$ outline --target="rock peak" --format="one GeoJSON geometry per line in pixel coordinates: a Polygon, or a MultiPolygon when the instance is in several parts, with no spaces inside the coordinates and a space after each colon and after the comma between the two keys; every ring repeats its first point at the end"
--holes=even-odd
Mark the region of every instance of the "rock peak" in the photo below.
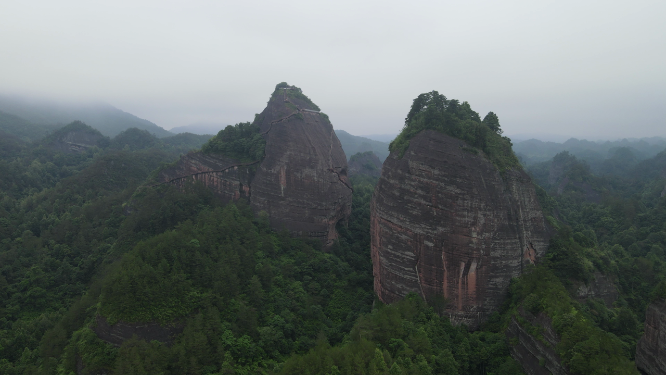
{"type": "MultiPolygon", "coordinates": [[[[250,131],[248,136],[262,137],[265,142],[263,157],[249,161],[214,152],[193,153],[181,158],[177,165],[161,171],[158,177],[159,182],[181,185],[190,181],[200,181],[228,201],[247,199],[255,212],[266,212],[272,227],[279,230],[287,230],[295,236],[317,238],[330,245],[337,237],[336,224],[341,221],[345,224],[351,212],[351,186],[348,180],[346,157],[327,115],[296,87],[281,82],[276,87],[265,109],[257,115],[251,126],[258,128],[258,134],[250,131]]],[[[240,128],[249,129],[250,123],[236,125],[240,128]]],[[[210,142],[225,142],[215,137],[210,142]]],[[[226,149],[215,146],[215,150],[226,149]]]]}
{"type": "Polygon", "coordinates": [[[511,278],[519,276],[525,266],[536,262],[545,253],[548,243],[548,231],[534,188],[528,175],[520,167],[502,172],[481,153],[473,152],[465,141],[431,130],[424,130],[412,137],[402,159],[395,150],[384,163],[381,176],[374,193],[371,208],[371,250],[376,293],[383,302],[391,303],[414,291],[427,300],[446,304],[443,312],[455,323],[464,323],[475,328],[500,306],[511,278]]]}

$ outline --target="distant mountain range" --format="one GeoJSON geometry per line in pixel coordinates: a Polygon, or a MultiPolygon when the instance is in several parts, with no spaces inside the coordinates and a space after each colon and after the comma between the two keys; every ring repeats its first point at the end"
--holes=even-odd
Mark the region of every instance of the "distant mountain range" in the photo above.
{"type": "Polygon", "coordinates": [[[63,126],[77,120],[81,121],[98,130],[104,135],[112,137],[129,128],[136,128],[148,131],[158,137],[167,137],[173,134],[155,124],[114,107],[105,103],[94,103],[70,104],[44,99],[36,99],[4,95],[0,95],[0,111],[16,116],[37,126],[56,128],[63,126]]]}
{"type": "Polygon", "coordinates": [[[175,127],[169,130],[170,132],[175,134],[184,133],[189,133],[201,135],[216,135],[220,130],[224,129],[227,125],[218,123],[196,123],[190,125],[175,127]]]}
{"type": "Polygon", "coordinates": [[[541,141],[536,139],[514,142],[513,149],[523,164],[530,165],[550,160],[556,155],[564,151],[568,152],[580,159],[586,161],[595,171],[603,161],[615,157],[618,151],[622,151],[629,154],[638,161],[648,159],[655,156],[666,149],[666,139],[659,137],[650,137],[652,138],[632,139],[625,139],[614,141],[596,142],[571,138],[562,143],[541,141]]]}
{"type": "Polygon", "coordinates": [[[343,130],[334,130],[340,142],[348,160],[355,154],[360,152],[373,151],[378,157],[382,164],[389,154],[389,143],[373,140],[365,137],[355,136],[343,130]]]}
{"type": "Polygon", "coordinates": [[[397,137],[398,133],[391,133],[389,134],[378,134],[360,135],[360,137],[368,138],[369,139],[387,143],[389,143],[394,139],[397,137]]]}
{"type": "Polygon", "coordinates": [[[43,125],[36,125],[18,116],[0,111],[0,133],[4,136],[10,135],[19,139],[25,142],[35,141],[44,137],[57,128],[43,125]]]}

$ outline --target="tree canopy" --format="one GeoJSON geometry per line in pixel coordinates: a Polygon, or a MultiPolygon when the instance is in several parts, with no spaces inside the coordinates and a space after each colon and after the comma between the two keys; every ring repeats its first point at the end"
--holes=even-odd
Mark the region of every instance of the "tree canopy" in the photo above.
{"type": "Polygon", "coordinates": [[[401,158],[409,146],[409,140],[424,130],[434,130],[465,141],[472,147],[482,151],[500,170],[519,167],[518,161],[511,149],[511,141],[506,137],[501,136],[502,132],[497,115],[492,112],[488,113],[482,121],[478,113],[473,110],[467,101],[462,103],[454,99],[449,99],[435,91],[419,95],[415,99],[405,120],[405,124],[401,132],[390,145],[390,151],[398,153],[401,158]]]}
{"type": "Polygon", "coordinates": [[[202,148],[202,152],[210,154],[219,154],[245,162],[251,162],[263,159],[266,141],[260,133],[258,125],[248,122],[228,126],[211,139],[202,148]]]}

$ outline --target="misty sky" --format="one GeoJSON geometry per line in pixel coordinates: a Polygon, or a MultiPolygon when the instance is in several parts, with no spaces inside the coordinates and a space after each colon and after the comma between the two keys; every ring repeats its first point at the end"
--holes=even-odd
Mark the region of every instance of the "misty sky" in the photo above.
{"type": "Polygon", "coordinates": [[[449,97],[469,102],[482,116],[491,110],[498,114],[505,134],[544,133],[599,139],[666,135],[666,1],[269,1],[34,1],[0,1],[0,91],[70,99],[101,100],[167,128],[199,122],[234,123],[253,120],[254,113],[262,111],[275,85],[282,81],[298,86],[329,115],[334,127],[357,135],[399,132],[414,97],[434,89],[449,97]]]}

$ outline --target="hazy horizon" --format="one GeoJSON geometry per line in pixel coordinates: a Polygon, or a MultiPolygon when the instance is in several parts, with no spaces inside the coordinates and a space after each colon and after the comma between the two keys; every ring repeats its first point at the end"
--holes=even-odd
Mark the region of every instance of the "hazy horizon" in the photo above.
{"type": "Polygon", "coordinates": [[[80,1],[5,3],[0,17],[0,39],[4,53],[0,92],[79,101],[102,101],[168,129],[198,123],[234,123],[253,120],[254,114],[262,111],[275,85],[283,81],[298,86],[329,115],[334,127],[357,135],[399,133],[414,97],[434,89],[450,98],[468,102],[483,117],[489,110],[498,114],[505,134],[544,134],[585,139],[613,139],[666,136],[666,98],[666,26],[660,18],[666,11],[666,3],[657,1],[621,2],[529,2],[525,1],[448,3],[428,1],[414,3],[390,2],[279,3],[257,2],[226,4],[215,2],[118,2],[102,4],[80,1]]]}

